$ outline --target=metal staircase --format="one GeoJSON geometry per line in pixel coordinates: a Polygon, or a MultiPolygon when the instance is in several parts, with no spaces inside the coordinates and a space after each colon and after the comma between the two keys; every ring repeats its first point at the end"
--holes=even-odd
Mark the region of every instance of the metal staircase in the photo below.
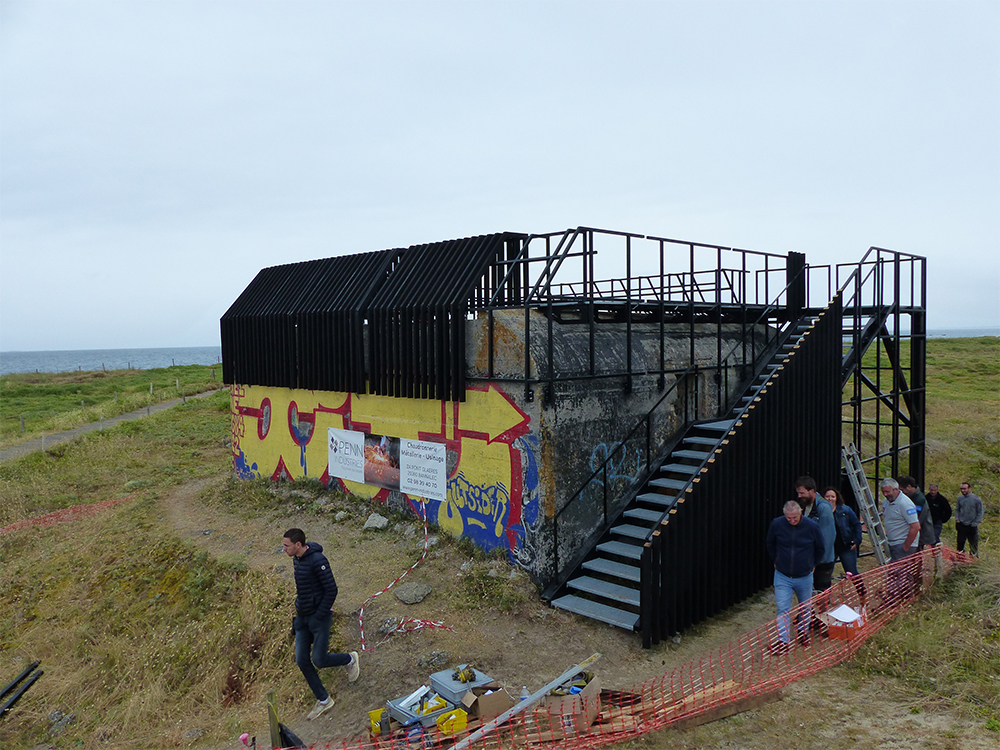
{"type": "Polygon", "coordinates": [[[701,476],[710,471],[711,466],[741,415],[763,396],[770,380],[808,333],[815,319],[808,316],[791,327],[783,343],[779,345],[732,407],[727,418],[701,421],[691,424],[673,449],[648,479],[601,539],[592,552],[568,578],[565,585],[566,593],[551,600],[552,606],[629,630],[637,630],[640,625],[640,609],[641,559],[644,545],[666,515],[676,513],[677,506],[683,503],[701,476]]]}

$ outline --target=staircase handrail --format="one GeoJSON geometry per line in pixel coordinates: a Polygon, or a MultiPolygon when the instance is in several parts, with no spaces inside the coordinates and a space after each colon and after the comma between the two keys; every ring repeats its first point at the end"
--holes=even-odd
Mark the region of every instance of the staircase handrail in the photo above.
{"type": "MultiPolygon", "coordinates": [[[[611,451],[599,468],[594,471],[573,495],[553,516],[553,550],[556,578],[561,578],[559,558],[558,531],[558,520],[569,507],[574,505],[594,479],[603,472],[606,476],[608,465],[629,440],[635,436],[641,428],[646,427],[646,469],[637,476],[632,486],[641,486],[651,473],[652,462],[651,458],[649,427],[653,414],[683,378],[702,369],[699,365],[695,364],[680,373],[674,382],[640,420],[624,439],[618,441],[615,449],[611,451]]],[[[781,308],[779,301],[806,270],[804,267],[792,278],[758,317],[750,328],[749,336],[753,339],[756,330],[759,325],[781,308]]],[[[755,354],[751,364],[751,383],[764,352],[769,352],[771,342],[777,339],[784,331],[776,330],[773,338],[769,336],[759,353],[755,354]]],[[[719,369],[745,342],[745,337],[733,345],[717,365],[719,369]]],[[[607,526],[607,484],[605,480],[604,525],[607,526]]],[[[653,527],[654,531],[669,512],[669,508],[653,527]]],[[[682,430],[686,430],[694,420],[686,420],[682,430]]],[[[646,543],[652,537],[652,529],[646,537],[646,543]]],[[[704,465],[707,459],[699,467],[699,472],[704,465]]]]}
{"type": "MultiPolygon", "coordinates": [[[[710,460],[714,459],[715,450],[722,441],[726,439],[725,433],[719,441],[701,462],[695,466],[696,471],[692,472],[691,476],[677,492],[674,498],[678,498],[685,494],[700,475],[710,460]]],[[[767,309],[754,323],[750,330],[751,337],[764,317],[779,309],[777,302],[788,289],[807,268],[803,268],[799,273],[795,275],[776,297],[774,302],[770,303],[767,309]]],[[[673,507],[673,505],[662,512],[659,519],[652,525],[644,540],[644,544],[650,543],[654,533],[661,525],[669,514],[673,507]]],[[[762,347],[760,352],[752,361],[750,383],[754,382],[753,378],[757,373],[758,363],[763,353],[770,351],[770,345],[762,347]]],[[[742,341],[733,345],[728,353],[720,360],[719,367],[732,356],[742,341]]],[[[774,337],[775,341],[782,333],[776,332],[774,337]]],[[[768,344],[773,339],[768,338],[768,344]]]]}
{"type": "Polygon", "coordinates": [[[673,383],[664,392],[654,405],[626,436],[617,442],[615,447],[609,454],[598,468],[594,470],[577,491],[553,516],[553,528],[554,554],[556,577],[560,575],[559,562],[558,529],[558,521],[562,514],[577,501],[595,478],[603,472],[605,479],[603,484],[605,488],[604,509],[604,523],[607,524],[607,472],[609,463],[616,457],[619,451],[624,450],[626,443],[638,434],[640,428],[646,427],[646,467],[633,484],[641,484],[649,475],[651,470],[649,425],[652,414],[656,411],[684,378],[698,371],[700,367],[696,364],[678,373],[673,383]]]}

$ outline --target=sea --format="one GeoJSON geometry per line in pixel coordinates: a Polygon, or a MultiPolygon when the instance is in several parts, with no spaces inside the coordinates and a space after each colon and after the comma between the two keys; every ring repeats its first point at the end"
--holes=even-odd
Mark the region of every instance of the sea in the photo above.
{"type": "Polygon", "coordinates": [[[110,349],[47,351],[12,351],[0,352],[0,374],[35,372],[63,372],[81,370],[137,369],[142,370],[192,364],[213,365],[221,363],[221,346],[216,346],[199,347],[110,349]]]}

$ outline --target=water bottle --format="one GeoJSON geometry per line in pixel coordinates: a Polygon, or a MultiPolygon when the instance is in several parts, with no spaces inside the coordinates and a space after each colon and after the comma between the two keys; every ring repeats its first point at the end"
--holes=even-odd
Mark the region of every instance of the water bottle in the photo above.
{"type": "Polygon", "coordinates": [[[523,701],[527,699],[530,695],[526,686],[523,686],[520,692],[520,700],[523,701]]]}

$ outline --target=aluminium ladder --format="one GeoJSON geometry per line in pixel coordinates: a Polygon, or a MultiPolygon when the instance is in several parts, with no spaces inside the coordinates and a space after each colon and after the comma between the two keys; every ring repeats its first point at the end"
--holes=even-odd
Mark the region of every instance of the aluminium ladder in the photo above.
{"type": "Polygon", "coordinates": [[[848,446],[842,446],[842,453],[843,461],[852,489],[860,507],[867,530],[879,564],[883,565],[890,560],[889,545],[879,511],[862,465],[859,453],[852,441],[848,446]]]}

